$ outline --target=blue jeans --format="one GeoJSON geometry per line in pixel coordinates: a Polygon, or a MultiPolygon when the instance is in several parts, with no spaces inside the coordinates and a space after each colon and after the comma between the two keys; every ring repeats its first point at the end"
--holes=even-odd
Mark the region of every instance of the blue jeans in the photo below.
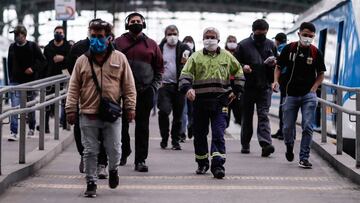
{"type": "Polygon", "coordinates": [[[97,171],[98,155],[100,151],[100,141],[99,143],[100,129],[103,136],[103,142],[109,162],[109,171],[113,170],[117,170],[120,162],[121,144],[120,142],[121,138],[121,121],[119,117],[114,123],[106,122],[102,121],[96,118],[90,118],[85,115],[80,115],[80,124],[82,145],[84,146],[83,156],[84,158],[86,178],[87,182],[93,181],[96,182],[97,180],[97,171]]]}
{"type": "Polygon", "coordinates": [[[316,93],[311,92],[303,96],[289,96],[285,99],[285,103],[283,107],[283,131],[284,141],[286,145],[294,145],[294,141],[296,132],[295,128],[296,126],[296,121],[299,108],[301,109],[302,117],[302,136],[300,150],[300,154],[299,156],[300,160],[308,160],[310,152],[310,147],[312,140],[313,130],[313,126],[315,114],[317,103],[317,98],[316,93]]]}
{"type": "MultiPolygon", "coordinates": [[[[15,134],[19,133],[18,132],[18,115],[12,115],[10,119],[10,131],[15,134]]],[[[14,107],[19,106],[20,104],[20,91],[10,92],[11,102],[11,106],[14,107]]],[[[34,130],[36,125],[35,112],[29,112],[27,116],[27,121],[30,129],[34,130]]],[[[27,92],[27,101],[31,101],[35,99],[35,92],[29,92],[31,91],[27,92]]],[[[19,85],[19,83],[11,83],[12,86],[19,85]]]]}

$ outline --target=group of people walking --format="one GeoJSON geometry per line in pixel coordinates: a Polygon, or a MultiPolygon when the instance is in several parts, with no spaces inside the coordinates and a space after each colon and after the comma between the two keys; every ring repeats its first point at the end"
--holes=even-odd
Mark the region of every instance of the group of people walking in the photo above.
{"type": "MultiPolygon", "coordinates": [[[[65,107],[67,121],[71,124],[75,124],[74,133],[77,147],[81,158],[79,168],[80,172],[85,172],[87,185],[85,196],[92,197],[96,196],[98,178],[109,178],[109,188],[115,188],[119,185],[118,167],[127,164],[127,158],[132,152],[130,145],[129,123],[135,120],[135,149],[134,170],[140,172],[148,172],[147,160],[149,145],[149,117],[154,104],[158,107],[158,120],[161,138],[160,148],[167,148],[171,137],[171,149],[179,151],[187,128],[189,137],[193,137],[197,167],[196,174],[205,174],[209,169],[215,178],[222,179],[225,175],[226,148],[224,134],[229,125],[230,109],[234,114],[236,123],[241,125],[241,153],[246,154],[251,152],[250,142],[253,134],[253,117],[255,105],[258,119],[257,134],[262,157],[269,157],[274,151],[268,115],[273,91],[278,91],[279,87],[282,95],[280,131],[285,140],[287,161],[293,161],[294,157],[295,124],[299,107],[302,113],[302,136],[299,165],[304,168],[311,168],[309,157],[315,109],[317,104],[315,92],[322,81],[326,70],[321,52],[311,44],[315,36],[315,26],[308,22],[302,23],[298,34],[299,40],[286,45],[286,34],[281,34],[276,37],[276,43],[266,37],[270,26],[264,19],[253,21],[251,35],[238,43],[235,36],[228,36],[225,49],[219,47],[220,31],[213,27],[205,28],[202,35],[203,47],[196,52],[193,38],[189,36],[180,41],[178,28],[174,25],[166,26],[164,33],[164,38],[159,45],[141,31],[147,27],[144,17],[139,13],[132,13],[125,18],[125,28],[127,32],[116,38],[113,33],[111,24],[100,19],[90,21],[88,29],[88,37],[70,46],[64,37],[64,28],[56,27],[54,31],[54,38],[45,49],[45,54],[33,43],[26,40],[26,28],[20,25],[14,30],[15,43],[11,45],[9,53],[9,66],[10,80],[13,85],[31,80],[17,80],[34,75],[37,70],[34,61],[47,62],[46,76],[61,74],[61,70],[67,68],[71,75],[65,107]],[[207,137],[209,129],[211,125],[212,137],[209,150],[207,137]],[[26,54],[30,49],[37,55],[26,54]],[[30,59],[26,65],[22,57],[30,59]]],[[[34,123],[29,128],[34,131],[34,123]]],[[[11,130],[13,136],[17,131],[11,130]]],[[[11,102],[16,106],[16,101],[11,102]]]]}

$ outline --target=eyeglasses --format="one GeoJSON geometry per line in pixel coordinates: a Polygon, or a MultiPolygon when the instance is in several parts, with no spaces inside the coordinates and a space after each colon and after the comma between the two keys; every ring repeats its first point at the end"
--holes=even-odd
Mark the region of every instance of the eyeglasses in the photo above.
{"type": "Polygon", "coordinates": [[[94,34],[91,34],[90,37],[92,38],[96,38],[101,39],[105,38],[105,36],[101,34],[96,34],[98,35],[94,34]]]}
{"type": "Polygon", "coordinates": [[[205,36],[204,39],[218,39],[214,36],[205,36]]]}
{"type": "Polygon", "coordinates": [[[165,34],[168,36],[177,36],[177,33],[167,33],[169,34],[165,34]]]}

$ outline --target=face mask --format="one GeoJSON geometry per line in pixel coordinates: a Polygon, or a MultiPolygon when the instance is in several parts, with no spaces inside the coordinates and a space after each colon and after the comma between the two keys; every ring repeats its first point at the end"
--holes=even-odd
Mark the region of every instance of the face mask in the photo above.
{"type": "Polygon", "coordinates": [[[300,43],[304,46],[310,46],[313,40],[313,38],[308,37],[300,36],[300,43]]]}
{"type": "Polygon", "coordinates": [[[211,51],[215,51],[217,49],[218,45],[218,40],[216,39],[204,39],[203,41],[204,47],[206,50],[211,51]]]}
{"type": "Polygon", "coordinates": [[[64,36],[62,34],[56,33],[54,35],[54,40],[57,42],[61,42],[64,38],[64,36]]]}
{"type": "Polygon", "coordinates": [[[237,43],[233,42],[228,42],[227,44],[227,48],[230,50],[235,50],[237,46],[237,43]]]}
{"type": "Polygon", "coordinates": [[[107,46],[106,42],[108,38],[105,37],[100,39],[96,37],[95,38],[91,37],[90,40],[90,49],[93,53],[98,54],[104,53],[107,48],[107,46]]]}
{"type": "Polygon", "coordinates": [[[261,43],[265,41],[266,39],[266,35],[264,34],[255,34],[254,33],[253,38],[256,43],[261,43]]]}
{"type": "Polygon", "coordinates": [[[186,45],[188,45],[191,50],[193,50],[194,46],[194,44],[190,42],[187,42],[186,45]]]}
{"type": "Polygon", "coordinates": [[[178,36],[170,35],[172,36],[166,36],[167,43],[172,46],[176,45],[178,41],[178,36]]]}
{"type": "Polygon", "coordinates": [[[143,27],[143,25],[141,24],[132,24],[128,26],[130,27],[129,28],[130,32],[131,32],[137,35],[138,34],[142,31],[143,27]]]}

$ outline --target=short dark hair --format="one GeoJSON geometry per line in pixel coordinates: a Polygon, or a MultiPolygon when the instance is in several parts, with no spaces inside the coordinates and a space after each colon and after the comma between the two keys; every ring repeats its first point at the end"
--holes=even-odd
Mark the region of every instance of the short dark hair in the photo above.
{"type": "Polygon", "coordinates": [[[316,29],[313,23],[309,22],[303,22],[300,26],[300,31],[304,31],[302,30],[307,29],[311,31],[312,32],[316,32],[316,29]]]}
{"type": "Polygon", "coordinates": [[[89,30],[89,31],[92,30],[98,31],[105,30],[106,37],[107,36],[109,36],[112,32],[112,25],[109,23],[105,21],[101,20],[98,21],[97,21],[90,23],[89,30]]]}
{"type": "Polygon", "coordinates": [[[54,30],[54,32],[58,29],[63,29],[61,30],[65,31],[65,28],[63,26],[59,25],[60,26],[56,26],[54,30]]]}
{"type": "Polygon", "coordinates": [[[179,31],[178,28],[174,25],[170,25],[166,27],[164,33],[165,31],[165,36],[167,32],[167,31],[172,30],[176,30],[179,35],[179,31]]]}
{"type": "Polygon", "coordinates": [[[269,24],[263,19],[258,19],[254,21],[252,25],[252,31],[259,30],[268,30],[269,28],[269,24]]]}
{"type": "Polygon", "coordinates": [[[279,33],[275,36],[275,40],[279,41],[281,43],[286,43],[287,41],[287,37],[285,33],[279,33]]]}

